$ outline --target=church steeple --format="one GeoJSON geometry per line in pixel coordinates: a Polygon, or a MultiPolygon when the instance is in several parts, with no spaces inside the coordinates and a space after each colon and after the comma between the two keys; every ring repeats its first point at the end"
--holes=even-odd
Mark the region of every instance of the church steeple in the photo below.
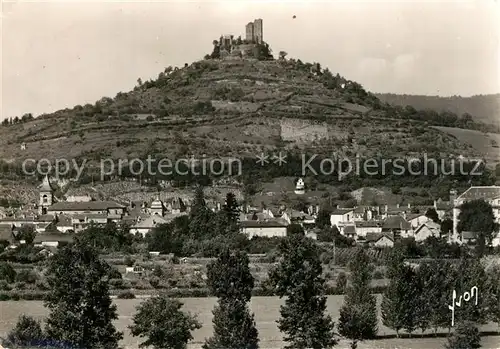
{"type": "Polygon", "coordinates": [[[48,175],[46,175],[43,180],[42,183],[39,187],[39,194],[40,198],[39,203],[39,214],[46,214],[47,212],[48,207],[50,207],[53,203],[53,194],[55,190],[53,186],[51,184],[48,175]]]}
{"type": "Polygon", "coordinates": [[[45,175],[45,176],[42,181],[42,183],[39,187],[39,191],[42,192],[53,192],[55,191],[53,187],[50,182],[48,175],[45,175]]]}

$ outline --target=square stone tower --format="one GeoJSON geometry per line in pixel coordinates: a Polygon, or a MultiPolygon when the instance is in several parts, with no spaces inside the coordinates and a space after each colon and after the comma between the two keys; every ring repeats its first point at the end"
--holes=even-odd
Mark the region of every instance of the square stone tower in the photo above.
{"type": "Polygon", "coordinates": [[[246,26],[246,40],[250,42],[253,42],[254,38],[254,24],[253,22],[249,22],[246,26]]]}
{"type": "Polygon", "coordinates": [[[253,37],[255,42],[260,44],[263,43],[263,20],[261,19],[255,19],[253,25],[253,37]]]}

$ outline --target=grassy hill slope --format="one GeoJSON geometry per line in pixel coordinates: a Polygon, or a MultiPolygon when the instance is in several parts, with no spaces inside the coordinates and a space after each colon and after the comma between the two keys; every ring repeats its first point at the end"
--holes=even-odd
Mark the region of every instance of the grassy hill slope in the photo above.
{"type": "MultiPolygon", "coordinates": [[[[18,180],[22,161],[27,158],[52,160],[62,158],[76,161],[80,164],[86,159],[86,170],[104,158],[121,159],[164,157],[172,159],[195,157],[239,158],[247,161],[246,183],[273,179],[279,177],[300,177],[300,155],[305,152],[331,158],[333,154],[350,157],[407,158],[425,154],[438,159],[453,156],[484,157],[483,147],[475,147],[436,127],[459,127],[484,131],[490,126],[469,119],[395,107],[382,102],[374,95],[365,91],[361,85],[324,69],[317,63],[304,63],[299,60],[207,59],[180,68],[167,67],[155,80],[141,82],[128,93],[119,93],[113,98],[105,97],[93,104],[80,105],[37,117],[33,120],[0,126],[0,167],[0,178],[18,180]],[[266,169],[255,166],[255,155],[262,153],[276,153],[281,150],[296,157],[280,169],[266,169]]],[[[417,181],[409,177],[404,181],[396,177],[361,178],[354,176],[343,190],[348,191],[363,187],[385,186],[397,188],[404,185],[432,187],[435,183],[433,178],[424,178],[417,181]]],[[[319,182],[338,186],[340,180],[324,176],[319,182]]],[[[87,175],[85,184],[93,182],[87,175]]]]}
{"type": "Polygon", "coordinates": [[[472,148],[431,128],[429,122],[399,114],[382,105],[375,96],[366,92],[360,85],[324,70],[316,70],[315,65],[293,60],[280,61],[233,60],[204,60],[180,69],[167,68],[156,80],[146,82],[127,93],[120,93],[114,98],[104,98],[92,105],[77,106],[39,117],[32,121],[0,127],[0,157],[10,161],[20,160],[28,154],[33,158],[82,157],[95,160],[105,157],[140,157],[150,153],[172,156],[182,156],[206,154],[210,156],[240,156],[280,148],[298,151],[305,148],[311,151],[328,154],[338,150],[370,156],[379,153],[389,156],[406,155],[425,152],[430,153],[475,154],[472,148]],[[27,150],[21,150],[21,143],[26,143],[27,150]]]}

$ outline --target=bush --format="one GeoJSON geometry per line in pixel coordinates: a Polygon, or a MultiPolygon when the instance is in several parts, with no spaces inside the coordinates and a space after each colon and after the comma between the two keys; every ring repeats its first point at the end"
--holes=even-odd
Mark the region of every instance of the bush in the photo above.
{"type": "Polygon", "coordinates": [[[122,279],[122,275],[118,270],[116,267],[112,267],[110,271],[109,279],[122,279]]]}
{"type": "Polygon", "coordinates": [[[12,283],[14,282],[16,277],[16,273],[11,264],[3,262],[1,262],[0,265],[0,280],[4,280],[8,282],[8,283],[12,283]]]}
{"type": "Polygon", "coordinates": [[[331,254],[327,252],[323,252],[320,256],[321,263],[327,265],[331,262],[333,258],[331,254]]]}
{"type": "Polygon", "coordinates": [[[31,317],[21,315],[16,325],[12,331],[8,333],[7,340],[11,345],[20,345],[25,346],[34,344],[43,341],[43,332],[40,323],[31,317]]]}
{"type": "Polygon", "coordinates": [[[0,290],[9,291],[11,288],[8,282],[4,280],[0,280],[0,290]]]}
{"type": "Polygon", "coordinates": [[[134,293],[130,291],[126,291],[119,293],[117,297],[119,299],[134,299],[136,298],[134,293]]]}
{"type": "Polygon", "coordinates": [[[35,284],[38,279],[38,277],[36,273],[31,270],[22,270],[17,273],[15,280],[17,282],[21,282],[29,284],[35,284]]]}
{"type": "Polygon", "coordinates": [[[124,280],[122,279],[113,279],[109,280],[110,287],[113,289],[127,289],[131,286],[127,284],[126,284],[124,280]]]}
{"type": "Polygon", "coordinates": [[[128,267],[132,267],[134,265],[135,261],[130,256],[126,256],[124,260],[124,264],[128,267]]]}
{"type": "Polygon", "coordinates": [[[464,323],[459,323],[453,335],[448,338],[448,343],[444,344],[446,349],[460,349],[465,348],[472,349],[476,349],[481,347],[480,342],[480,336],[479,331],[475,323],[469,322],[462,322],[464,323]]]}
{"type": "Polygon", "coordinates": [[[347,277],[345,273],[344,272],[340,272],[337,277],[336,282],[336,287],[338,291],[341,294],[345,293],[345,291],[347,284],[347,277]]]}
{"type": "Polygon", "coordinates": [[[373,279],[376,280],[384,279],[385,277],[384,272],[380,270],[376,270],[373,274],[373,279]]]}

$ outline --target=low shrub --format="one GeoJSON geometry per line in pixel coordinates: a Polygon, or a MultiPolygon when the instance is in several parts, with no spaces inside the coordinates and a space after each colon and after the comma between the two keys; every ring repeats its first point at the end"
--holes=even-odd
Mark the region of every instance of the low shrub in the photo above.
{"type": "Polygon", "coordinates": [[[118,299],[134,299],[136,298],[134,293],[130,291],[126,291],[119,293],[117,296],[118,299]]]}
{"type": "Polygon", "coordinates": [[[379,270],[377,270],[373,273],[373,277],[372,277],[374,280],[378,280],[386,278],[385,277],[383,271],[379,270]]]}

